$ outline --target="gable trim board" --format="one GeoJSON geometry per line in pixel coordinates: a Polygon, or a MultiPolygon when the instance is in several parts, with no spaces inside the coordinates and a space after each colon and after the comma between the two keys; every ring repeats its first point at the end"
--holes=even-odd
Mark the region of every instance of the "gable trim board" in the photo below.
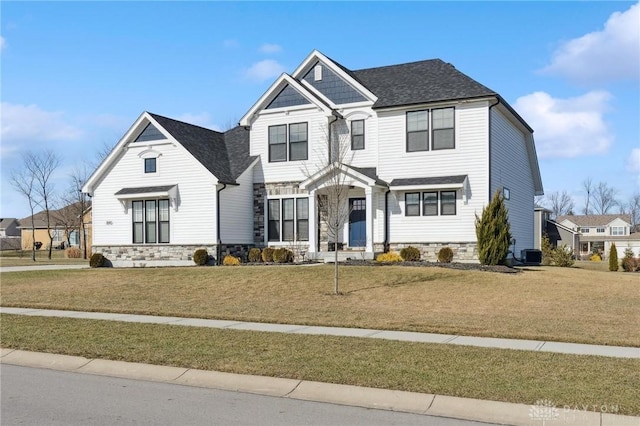
{"type": "MultiPolygon", "coordinates": [[[[352,71],[314,49],[291,74],[282,73],[241,118],[238,127],[222,133],[147,112],[142,113],[85,184],[83,190],[94,196],[96,246],[117,254],[116,247],[129,247],[121,261],[148,261],[154,253],[173,251],[169,258],[191,261],[188,251],[199,245],[214,249],[219,261],[221,248],[244,256],[249,247],[270,245],[268,234],[277,231],[279,244],[310,252],[326,249],[329,240],[319,220],[318,201],[336,168],[349,186],[349,198],[362,198],[362,217],[366,217],[366,256],[372,257],[374,251],[398,249],[410,244],[418,246],[425,256],[432,257],[440,247],[452,246],[459,260],[477,260],[474,221],[496,189],[511,186],[511,199],[507,202],[519,250],[533,245],[533,196],[543,191],[531,128],[500,95],[438,59],[352,71]],[[143,245],[141,260],[133,254],[138,246],[128,241],[132,224],[127,209],[133,200],[165,198],[171,199],[170,245],[143,245]],[[323,135],[337,133],[339,140],[349,140],[351,120],[362,120],[363,148],[352,151],[348,163],[319,167],[327,153],[321,153],[323,135]],[[455,199],[447,198],[447,210],[438,210],[438,214],[405,214],[410,202],[413,209],[416,200],[405,201],[405,192],[455,191],[455,199]],[[423,132],[429,140],[429,150],[406,152],[407,111],[425,110],[428,123],[423,132]],[[454,106],[452,134],[456,144],[435,147],[434,112],[437,108],[454,106]],[[268,161],[270,126],[286,126],[284,144],[278,135],[279,150],[305,149],[308,157],[286,155],[283,161],[268,161]],[[137,165],[146,157],[157,158],[158,167],[145,175],[137,165]],[[149,125],[154,127],[165,139],[136,141],[149,125]],[[309,243],[287,241],[293,230],[310,233],[309,243]],[[291,125],[305,122],[306,134],[297,134],[291,125]],[[300,204],[286,200],[306,198],[300,204]]],[[[348,246],[349,228],[345,226],[338,241],[348,246]]]]}

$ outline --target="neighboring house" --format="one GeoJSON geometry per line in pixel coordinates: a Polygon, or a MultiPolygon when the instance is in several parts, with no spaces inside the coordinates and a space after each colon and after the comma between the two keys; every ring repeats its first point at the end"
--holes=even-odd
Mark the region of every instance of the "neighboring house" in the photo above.
{"type": "Polygon", "coordinates": [[[19,223],[17,219],[13,218],[0,218],[0,250],[14,250],[19,249],[21,245],[20,238],[20,234],[19,223]]]}
{"type": "Polygon", "coordinates": [[[291,75],[282,74],[240,120],[240,125],[224,134],[146,112],[141,115],[91,176],[82,190],[93,197],[94,252],[101,252],[116,265],[165,264],[189,264],[194,250],[202,246],[218,256],[227,253],[242,254],[251,246],[286,246],[311,258],[324,258],[331,247],[323,212],[327,190],[337,173],[350,192],[343,208],[350,212],[348,221],[338,235],[338,246],[351,258],[372,258],[376,252],[413,245],[421,249],[425,258],[434,259],[440,247],[452,247],[456,261],[477,261],[475,218],[498,190],[504,194],[516,251],[534,248],[534,196],[544,193],[531,128],[500,95],[438,59],[352,71],[314,50],[291,75]],[[347,143],[348,161],[331,164],[339,143],[347,143]]]}
{"type": "Polygon", "coordinates": [[[615,242],[619,258],[622,257],[626,248],[632,249],[636,257],[640,255],[640,233],[636,232],[632,233],[631,216],[626,214],[608,214],[604,215],[576,215],[558,216],[557,222],[567,228],[580,233],[579,242],[579,255],[582,257],[587,257],[596,251],[605,257],[609,255],[611,244],[615,242]]]}
{"type": "MultiPolygon", "coordinates": [[[[50,227],[53,240],[52,244],[55,249],[63,249],[70,246],[74,246],[83,247],[84,242],[81,237],[80,224],[80,220],[81,208],[80,203],[75,203],[56,210],[50,210],[50,227]]],[[[31,250],[34,242],[41,243],[40,249],[48,249],[50,242],[45,211],[41,211],[31,216],[27,217],[20,220],[20,228],[22,240],[22,250],[31,250]],[[35,227],[35,233],[31,232],[35,227]]],[[[91,233],[90,226],[91,208],[89,207],[84,211],[85,228],[84,232],[87,237],[87,247],[91,247],[91,233]]]]}
{"type": "Polygon", "coordinates": [[[542,237],[546,235],[553,247],[558,247],[564,245],[569,248],[576,257],[580,255],[580,232],[572,228],[559,223],[551,219],[552,211],[540,206],[536,206],[534,210],[534,232],[535,238],[534,249],[541,250],[542,237]]]}

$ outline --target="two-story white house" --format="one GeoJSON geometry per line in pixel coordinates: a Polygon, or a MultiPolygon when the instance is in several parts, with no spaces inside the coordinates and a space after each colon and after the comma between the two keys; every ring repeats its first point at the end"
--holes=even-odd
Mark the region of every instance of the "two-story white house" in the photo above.
{"type": "Polygon", "coordinates": [[[504,193],[516,251],[534,248],[534,196],[543,193],[532,130],[500,95],[438,59],[352,71],[315,50],[290,74],[282,74],[243,116],[237,128],[221,133],[144,112],[85,184],[84,191],[93,196],[94,251],[101,252],[115,264],[152,263],[160,260],[166,264],[187,263],[196,247],[205,247],[213,253],[240,253],[252,246],[287,246],[306,253],[307,258],[325,257],[329,249],[338,248],[354,258],[372,258],[376,252],[412,245],[421,249],[425,258],[433,260],[440,247],[452,247],[456,261],[477,261],[475,220],[496,191],[504,193]],[[336,235],[329,235],[325,210],[328,197],[338,183],[347,191],[342,209],[349,217],[336,235]]]}
{"type": "Polygon", "coordinates": [[[603,215],[567,215],[558,217],[557,222],[567,228],[579,233],[579,255],[584,258],[587,258],[596,251],[607,258],[611,248],[611,244],[615,243],[619,258],[622,257],[625,249],[629,248],[634,252],[634,256],[640,256],[640,234],[632,232],[631,216],[627,214],[607,214],[603,215]]]}

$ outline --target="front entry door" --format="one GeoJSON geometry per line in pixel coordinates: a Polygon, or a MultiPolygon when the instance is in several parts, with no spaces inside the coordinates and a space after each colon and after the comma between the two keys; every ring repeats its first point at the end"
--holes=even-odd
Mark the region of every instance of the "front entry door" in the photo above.
{"type": "Polygon", "coordinates": [[[366,203],[365,198],[350,198],[349,203],[349,247],[362,247],[366,246],[366,203]]]}

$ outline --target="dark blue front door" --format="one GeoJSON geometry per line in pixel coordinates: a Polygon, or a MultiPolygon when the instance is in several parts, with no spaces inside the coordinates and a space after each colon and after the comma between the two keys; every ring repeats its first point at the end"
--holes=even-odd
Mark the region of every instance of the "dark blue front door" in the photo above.
{"type": "Polygon", "coordinates": [[[349,246],[352,247],[362,247],[366,246],[366,203],[365,198],[353,198],[349,200],[349,246]]]}

